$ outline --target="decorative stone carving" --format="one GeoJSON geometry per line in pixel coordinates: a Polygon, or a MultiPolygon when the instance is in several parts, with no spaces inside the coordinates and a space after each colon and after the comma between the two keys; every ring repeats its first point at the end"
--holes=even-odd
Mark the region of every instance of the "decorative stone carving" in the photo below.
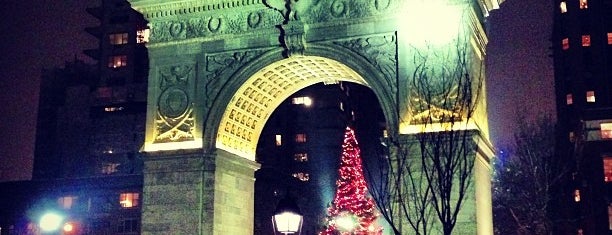
{"type": "Polygon", "coordinates": [[[304,34],[305,32],[304,28],[304,24],[299,21],[291,21],[281,26],[283,41],[282,39],[281,43],[285,50],[284,53],[288,58],[295,55],[304,55],[305,45],[304,34]]]}
{"type": "Polygon", "coordinates": [[[169,66],[160,68],[160,82],[159,86],[162,91],[158,99],[158,108],[155,120],[156,128],[156,133],[155,142],[173,142],[189,140],[193,140],[193,129],[194,125],[193,110],[193,106],[190,100],[190,94],[186,91],[190,86],[190,82],[194,77],[194,65],[178,65],[176,66],[169,66]]]}
{"type": "Polygon", "coordinates": [[[199,16],[180,21],[161,21],[151,22],[151,32],[150,43],[172,41],[192,38],[203,37],[210,35],[236,33],[240,33],[255,29],[266,28],[272,28],[283,23],[283,17],[274,10],[270,9],[257,9],[259,10],[245,11],[238,14],[219,14],[199,16]]]}
{"type": "Polygon", "coordinates": [[[206,102],[206,107],[212,106],[212,102],[217,95],[219,91],[228,80],[218,78],[225,77],[229,77],[247,63],[253,60],[257,56],[264,52],[261,50],[250,50],[252,51],[229,52],[214,54],[210,54],[206,56],[205,77],[206,102]]]}
{"type": "Polygon", "coordinates": [[[332,16],[337,17],[341,17],[345,15],[348,9],[348,5],[346,1],[344,0],[334,0],[331,5],[330,10],[332,16]]]}
{"type": "Polygon", "coordinates": [[[387,35],[377,35],[364,38],[358,38],[342,41],[335,41],[334,44],[344,47],[358,54],[368,61],[382,73],[388,86],[394,91],[397,87],[396,81],[397,51],[397,42],[395,34],[389,34],[387,35]]]}

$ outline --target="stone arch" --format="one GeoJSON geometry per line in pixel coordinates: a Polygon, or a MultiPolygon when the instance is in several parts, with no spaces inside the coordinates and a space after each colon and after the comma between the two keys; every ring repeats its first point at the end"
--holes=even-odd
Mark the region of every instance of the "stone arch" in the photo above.
{"type": "Polygon", "coordinates": [[[292,94],[305,87],[321,82],[327,82],[332,83],[340,81],[354,82],[371,88],[377,95],[386,116],[395,116],[389,107],[391,102],[389,88],[381,84],[381,80],[375,69],[366,61],[354,55],[325,46],[313,46],[311,52],[302,56],[293,56],[285,59],[279,58],[278,53],[269,53],[236,73],[231,79],[235,88],[231,91],[225,91],[222,95],[226,96],[222,103],[217,103],[215,107],[224,107],[223,114],[219,113],[211,121],[212,125],[217,124],[215,133],[210,131],[207,139],[212,140],[215,148],[229,152],[250,160],[255,160],[255,152],[260,134],[267,120],[277,106],[292,94]]]}

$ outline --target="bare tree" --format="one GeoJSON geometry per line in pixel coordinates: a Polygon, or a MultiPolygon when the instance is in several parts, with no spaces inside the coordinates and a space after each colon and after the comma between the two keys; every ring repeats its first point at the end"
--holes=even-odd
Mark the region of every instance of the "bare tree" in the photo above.
{"type": "Polygon", "coordinates": [[[524,118],[519,118],[517,132],[514,136],[514,142],[510,149],[495,162],[495,171],[493,183],[495,221],[497,225],[496,233],[501,234],[552,234],[552,221],[548,215],[548,206],[551,200],[551,191],[554,186],[559,183],[567,173],[569,169],[562,161],[555,157],[555,123],[552,117],[548,115],[539,116],[533,123],[526,122],[524,118]]]}
{"type": "Polygon", "coordinates": [[[430,45],[413,49],[412,75],[407,79],[410,93],[409,103],[410,120],[403,120],[415,128],[415,132],[409,135],[393,136],[383,141],[386,151],[379,167],[371,176],[381,178],[372,180],[371,191],[383,216],[391,226],[395,234],[415,233],[420,234],[451,234],[457,223],[461,209],[469,195],[472,184],[474,163],[476,151],[475,137],[479,134],[471,125],[481,93],[483,81],[482,61],[474,63],[474,54],[468,40],[460,36],[451,43],[443,47],[430,45]]]}

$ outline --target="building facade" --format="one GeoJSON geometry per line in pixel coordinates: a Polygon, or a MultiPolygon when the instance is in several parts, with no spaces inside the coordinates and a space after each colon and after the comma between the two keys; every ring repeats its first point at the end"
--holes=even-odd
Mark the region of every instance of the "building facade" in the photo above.
{"type": "Polygon", "coordinates": [[[34,164],[32,181],[2,184],[3,194],[11,194],[12,189],[16,189],[18,197],[6,197],[7,206],[2,208],[1,234],[39,234],[43,232],[39,223],[44,212],[53,211],[62,217],[62,225],[68,226],[60,234],[140,234],[141,205],[143,181],[141,149],[145,131],[148,67],[147,51],[145,46],[148,32],[145,19],[124,0],[101,0],[99,6],[87,9],[90,14],[99,20],[99,25],[85,30],[98,39],[98,48],[83,51],[98,63],[90,64],[77,60],[66,63],[64,67],[46,70],[42,73],[36,134],[34,164]]]}
{"type": "Polygon", "coordinates": [[[557,139],[557,155],[564,161],[571,163],[567,167],[567,184],[559,188],[555,193],[559,195],[555,209],[550,212],[558,217],[554,219],[559,222],[556,227],[559,234],[609,234],[612,230],[612,167],[612,2],[603,0],[554,0],[554,26],[552,39],[553,48],[558,128],[557,139]]]}

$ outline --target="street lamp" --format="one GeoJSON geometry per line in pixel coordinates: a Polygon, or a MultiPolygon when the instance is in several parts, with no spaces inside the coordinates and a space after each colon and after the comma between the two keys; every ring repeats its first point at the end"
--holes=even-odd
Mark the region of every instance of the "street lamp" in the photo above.
{"type": "Polygon", "coordinates": [[[298,206],[297,206],[296,202],[287,196],[280,200],[272,217],[272,221],[275,233],[277,232],[281,234],[300,234],[302,225],[303,217],[298,206]]]}
{"type": "Polygon", "coordinates": [[[42,231],[45,232],[51,232],[55,231],[59,229],[64,219],[65,218],[61,215],[57,213],[53,212],[47,212],[40,218],[39,225],[42,231]]]}

